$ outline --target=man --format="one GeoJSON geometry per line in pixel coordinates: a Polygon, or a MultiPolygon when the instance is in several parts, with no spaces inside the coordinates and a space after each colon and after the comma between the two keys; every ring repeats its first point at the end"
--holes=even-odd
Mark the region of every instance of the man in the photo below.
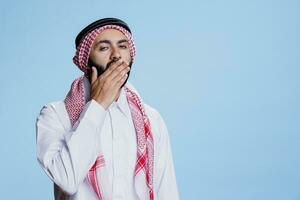
{"type": "Polygon", "coordinates": [[[174,200],[179,199],[168,133],[164,121],[158,112],[143,102],[135,88],[127,81],[135,54],[135,46],[132,38],[131,31],[126,23],[119,19],[113,18],[105,18],[96,21],[84,28],[75,39],[76,53],[73,59],[74,63],[85,73],[74,81],[64,101],[53,102],[43,107],[37,119],[37,154],[38,160],[44,170],[54,183],[55,199],[94,200],[102,199],[107,200],[116,199],[141,200],[174,200]]]}

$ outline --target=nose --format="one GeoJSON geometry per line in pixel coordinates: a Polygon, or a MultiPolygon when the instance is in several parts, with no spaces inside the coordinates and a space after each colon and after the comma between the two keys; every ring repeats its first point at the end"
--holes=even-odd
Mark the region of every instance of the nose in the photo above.
{"type": "Polygon", "coordinates": [[[111,58],[110,56],[111,60],[117,60],[121,59],[121,55],[118,49],[119,48],[113,48],[113,50],[111,54],[111,58]]]}

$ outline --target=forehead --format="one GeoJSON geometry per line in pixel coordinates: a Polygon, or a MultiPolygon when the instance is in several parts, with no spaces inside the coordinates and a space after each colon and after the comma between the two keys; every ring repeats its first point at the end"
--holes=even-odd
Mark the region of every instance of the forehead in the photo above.
{"type": "Polygon", "coordinates": [[[95,41],[104,40],[109,40],[113,42],[116,41],[116,42],[123,39],[127,39],[125,35],[120,31],[115,29],[107,29],[103,31],[96,37],[95,41]]]}

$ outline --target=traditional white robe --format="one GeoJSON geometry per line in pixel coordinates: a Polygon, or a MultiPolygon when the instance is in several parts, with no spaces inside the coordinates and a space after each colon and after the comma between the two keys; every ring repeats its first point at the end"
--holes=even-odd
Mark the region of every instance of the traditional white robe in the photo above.
{"type": "MultiPolygon", "coordinates": [[[[84,200],[98,200],[96,194],[87,178],[87,173],[94,163],[100,151],[103,153],[107,167],[110,184],[106,186],[112,189],[112,200],[133,200],[138,199],[134,187],[134,170],[136,163],[137,146],[135,129],[133,124],[129,107],[124,89],[122,89],[118,100],[112,103],[108,109],[106,110],[94,100],[89,101],[84,107],[79,119],[72,129],[70,120],[63,101],[54,102],[50,103],[43,107],[40,114],[37,119],[37,157],[39,162],[44,170],[57,186],[59,195],[64,194],[60,199],[84,200]]],[[[145,110],[151,124],[151,128],[154,139],[154,183],[153,187],[155,200],[175,200],[179,199],[168,132],[165,124],[159,113],[148,105],[144,104],[145,110]]],[[[84,84],[85,90],[88,91],[90,86],[86,78],[84,84]]],[[[85,99],[90,95],[86,92],[85,99]]]]}

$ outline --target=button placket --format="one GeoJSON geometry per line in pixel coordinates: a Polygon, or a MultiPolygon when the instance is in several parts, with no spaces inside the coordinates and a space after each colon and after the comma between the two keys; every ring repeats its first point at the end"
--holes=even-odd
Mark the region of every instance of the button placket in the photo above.
{"type": "Polygon", "coordinates": [[[122,119],[123,115],[117,107],[113,107],[111,110],[112,123],[113,141],[113,162],[114,160],[113,171],[114,175],[113,176],[113,199],[117,199],[122,198],[124,199],[125,192],[124,190],[125,184],[125,180],[124,173],[125,167],[123,166],[126,162],[125,159],[124,161],[126,152],[125,153],[124,148],[126,146],[124,143],[124,130],[122,130],[120,125],[124,119],[122,119]]]}

